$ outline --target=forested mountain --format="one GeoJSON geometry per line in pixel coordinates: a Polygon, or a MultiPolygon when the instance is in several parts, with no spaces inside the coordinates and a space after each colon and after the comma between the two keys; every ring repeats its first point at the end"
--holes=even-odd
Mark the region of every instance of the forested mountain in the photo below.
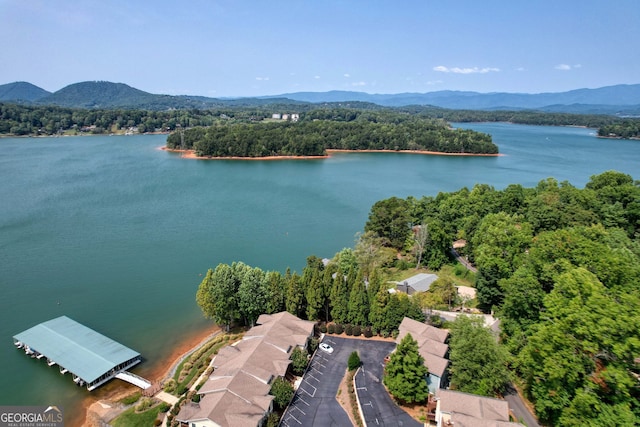
{"type": "Polygon", "coordinates": [[[137,108],[159,110],[174,108],[208,108],[226,106],[255,106],[275,103],[331,103],[360,102],[377,104],[381,106],[394,107],[413,105],[427,105],[450,109],[493,110],[534,110],[583,114],[605,114],[627,116],[640,115],[640,84],[611,86],[594,89],[579,89],[566,92],[530,94],[522,93],[483,93],[464,91],[437,91],[425,93],[374,94],[348,91],[304,92],[249,98],[219,99],[200,96],[174,96],[148,93],[124,84],[101,81],[90,81],[70,85],[52,94],[29,83],[19,82],[0,86],[0,101],[36,102],[41,105],[55,105],[76,108],[137,108]]]}
{"type": "Polygon", "coordinates": [[[7,84],[0,85],[0,101],[20,102],[18,101],[27,102],[32,102],[43,98],[51,93],[39,87],[27,82],[15,82],[7,84]]]}
{"type": "Polygon", "coordinates": [[[378,94],[370,94],[359,92],[341,91],[319,92],[303,92],[283,94],[278,96],[291,99],[316,103],[321,102],[337,102],[351,100],[370,102],[385,106],[428,105],[451,109],[476,109],[480,110],[509,109],[534,109],[563,112],[583,112],[588,109],[595,113],[615,114],[619,109],[631,106],[637,109],[640,104],[640,84],[633,85],[617,85],[594,89],[579,89],[566,92],[530,94],[522,93],[483,93],[463,91],[438,91],[426,93],[378,94]]]}

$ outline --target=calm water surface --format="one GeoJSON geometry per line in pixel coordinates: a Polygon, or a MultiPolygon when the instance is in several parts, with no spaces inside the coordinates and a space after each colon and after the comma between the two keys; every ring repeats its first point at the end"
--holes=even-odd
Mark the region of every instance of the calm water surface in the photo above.
{"type": "Polygon", "coordinates": [[[70,378],[13,348],[11,336],[36,324],[64,314],[142,353],[146,360],[135,371],[143,376],[162,361],[185,333],[202,330],[207,325],[195,303],[195,291],[207,268],[239,260],[264,269],[284,271],[288,266],[300,272],[308,255],[330,257],[342,248],[353,246],[354,234],[362,229],[374,201],[393,196],[422,196],[487,182],[500,190],[512,182],[532,186],[549,175],[582,187],[591,176],[613,168],[639,178],[640,142],[596,139],[590,129],[525,126],[505,124],[458,124],[491,134],[505,156],[478,158],[369,153],[336,155],[328,160],[251,162],[182,160],[178,155],[157,150],[164,143],[166,136],[42,138],[0,139],[0,384],[0,405],[62,405],[68,415],[81,413],[81,402],[88,392],[75,386],[70,378]]]}

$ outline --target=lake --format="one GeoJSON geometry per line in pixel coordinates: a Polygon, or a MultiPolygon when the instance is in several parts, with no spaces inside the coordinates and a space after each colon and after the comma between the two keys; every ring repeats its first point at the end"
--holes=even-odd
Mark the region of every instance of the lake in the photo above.
{"type": "MultiPolygon", "coordinates": [[[[387,153],[336,154],[327,160],[235,161],[206,161],[181,159],[178,154],[161,151],[166,135],[69,137],[63,138],[2,138],[0,142],[0,305],[0,405],[63,405],[66,419],[78,420],[83,399],[90,394],[41,360],[30,359],[13,347],[11,336],[36,324],[64,314],[142,353],[146,361],[133,371],[144,376],[163,362],[185,335],[196,333],[208,326],[195,302],[195,292],[207,269],[237,260],[267,270],[284,270],[289,267],[300,272],[308,255],[331,257],[342,248],[353,246],[355,233],[362,230],[372,203],[385,198],[430,195],[484,182],[501,189],[514,182],[531,187],[549,176],[583,187],[591,175],[614,169],[636,176],[640,165],[640,141],[597,139],[593,129],[512,125],[503,123],[455,124],[492,134],[504,157],[458,157],[387,153]]],[[[114,379],[112,388],[123,384],[114,379]]]]}

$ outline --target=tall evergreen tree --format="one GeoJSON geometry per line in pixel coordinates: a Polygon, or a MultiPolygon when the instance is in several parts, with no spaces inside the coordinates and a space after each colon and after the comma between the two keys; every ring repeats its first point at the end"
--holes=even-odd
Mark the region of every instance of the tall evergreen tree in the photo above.
{"type": "Polygon", "coordinates": [[[348,307],[348,321],[352,324],[363,326],[368,325],[369,301],[361,271],[360,270],[355,280],[354,286],[351,290],[348,307]]]}
{"type": "Polygon", "coordinates": [[[390,359],[385,368],[385,373],[383,381],[393,396],[400,401],[408,403],[420,403],[425,401],[428,396],[428,385],[426,379],[428,370],[424,363],[424,358],[419,354],[417,342],[413,338],[411,334],[407,334],[398,345],[395,352],[391,355],[390,359]]]}
{"type": "Polygon", "coordinates": [[[345,324],[348,320],[348,311],[349,291],[347,287],[347,282],[344,276],[338,270],[333,280],[333,284],[331,292],[331,314],[333,321],[340,324],[345,324]]]}

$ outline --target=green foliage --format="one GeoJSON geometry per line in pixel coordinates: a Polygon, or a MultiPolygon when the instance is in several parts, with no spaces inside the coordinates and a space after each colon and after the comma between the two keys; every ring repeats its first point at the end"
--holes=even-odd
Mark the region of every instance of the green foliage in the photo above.
{"type": "Polygon", "coordinates": [[[136,408],[130,408],[125,411],[109,423],[115,427],[147,427],[154,424],[154,421],[160,412],[161,405],[157,405],[152,408],[142,412],[136,412],[136,408]]]}
{"type": "Polygon", "coordinates": [[[308,361],[307,352],[297,347],[292,351],[291,357],[292,363],[292,369],[295,375],[302,375],[307,367],[308,361]]]}
{"type": "Polygon", "coordinates": [[[137,402],[141,397],[141,395],[142,395],[140,391],[137,391],[121,399],[120,402],[121,403],[125,405],[130,405],[137,402]]]}
{"type": "Polygon", "coordinates": [[[483,319],[479,317],[460,316],[453,322],[449,323],[449,328],[451,332],[449,358],[451,362],[450,370],[452,388],[469,393],[487,396],[495,396],[501,393],[509,381],[509,375],[506,365],[507,358],[504,349],[500,347],[496,339],[489,329],[484,327],[483,319]]]}
{"type": "Polygon", "coordinates": [[[266,427],[278,427],[278,426],[280,422],[280,415],[277,413],[273,412],[269,414],[267,418],[266,427]]]}
{"type": "Polygon", "coordinates": [[[409,204],[406,200],[394,197],[374,203],[372,207],[365,228],[365,232],[372,232],[384,240],[384,244],[397,249],[402,248],[410,232],[410,228],[411,218],[409,214],[409,204]]]}
{"type": "Polygon", "coordinates": [[[353,371],[358,368],[361,364],[361,360],[357,351],[353,351],[350,355],[348,359],[348,363],[347,363],[349,371],[353,371]]]}
{"type": "Polygon", "coordinates": [[[385,368],[385,373],[383,381],[393,396],[400,401],[408,403],[420,403],[425,401],[428,396],[428,389],[426,378],[428,371],[424,363],[424,359],[419,355],[417,342],[412,338],[411,334],[407,334],[398,345],[395,352],[391,354],[390,359],[385,368]]]}
{"type": "Polygon", "coordinates": [[[292,398],[294,393],[294,389],[292,385],[282,377],[278,377],[273,381],[269,394],[274,395],[274,403],[278,409],[284,409],[288,405],[292,398]]]}

